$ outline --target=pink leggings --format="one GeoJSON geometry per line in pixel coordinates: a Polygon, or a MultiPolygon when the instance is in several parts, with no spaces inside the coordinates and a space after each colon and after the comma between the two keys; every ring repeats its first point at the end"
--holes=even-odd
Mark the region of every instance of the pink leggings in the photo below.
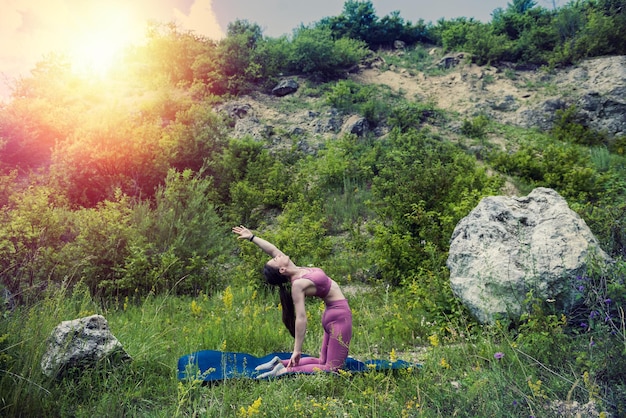
{"type": "MultiPolygon", "coordinates": [[[[305,357],[301,358],[297,366],[287,368],[289,372],[312,372],[316,370],[327,371],[334,371],[342,367],[348,355],[349,344],[352,336],[352,314],[347,300],[344,299],[327,303],[322,318],[322,323],[324,330],[324,337],[319,358],[309,357],[305,357]]],[[[283,360],[283,365],[287,366],[289,360],[283,360]]]]}

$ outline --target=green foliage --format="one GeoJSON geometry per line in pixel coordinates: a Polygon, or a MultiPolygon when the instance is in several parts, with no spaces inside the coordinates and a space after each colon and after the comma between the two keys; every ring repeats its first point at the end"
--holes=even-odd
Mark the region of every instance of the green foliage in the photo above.
{"type": "Polygon", "coordinates": [[[32,71],[33,77],[20,80],[15,89],[13,100],[1,108],[0,117],[0,170],[4,171],[16,169],[23,173],[45,166],[49,163],[52,150],[58,141],[64,140],[82,120],[80,108],[81,97],[88,84],[71,73],[69,63],[65,57],[52,55],[38,63],[32,71]]]}
{"type": "Polygon", "coordinates": [[[12,194],[7,205],[0,208],[0,283],[12,294],[16,301],[25,303],[37,300],[50,278],[55,276],[58,252],[62,250],[71,233],[72,224],[68,221],[69,213],[61,207],[62,203],[54,195],[54,190],[48,187],[33,186],[23,192],[12,194]]]}
{"type": "Polygon", "coordinates": [[[521,317],[521,323],[518,327],[516,341],[520,348],[541,363],[557,365],[560,362],[567,359],[567,353],[561,350],[567,346],[568,338],[564,331],[567,321],[566,316],[554,311],[548,303],[533,296],[533,292],[529,292],[525,301],[527,307],[521,317]]]}
{"type": "Polygon", "coordinates": [[[135,207],[132,216],[141,240],[128,246],[128,254],[118,268],[119,276],[112,280],[102,282],[98,285],[107,291],[121,294],[173,291],[185,294],[196,294],[200,291],[211,292],[220,287],[224,278],[221,271],[221,265],[225,259],[225,253],[230,247],[226,238],[224,229],[212,203],[215,199],[212,181],[193,174],[190,169],[181,173],[170,171],[166,180],[166,184],[156,192],[154,211],[144,205],[135,207]]]}
{"type": "Polygon", "coordinates": [[[51,177],[58,188],[65,191],[72,204],[88,207],[92,207],[107,199],[114,199],[117,189],[128,195],[138,197],[151,195],[156,185],[162,180],[167,168],[162,160],[162,150],[159,144],[160,131],[157,126],[141,124],[126,115],[115,112],[107,115],[97,122],[91,122],[80,127],[55,148],[52,158],[51,177]]]}
{"type": "Polygon", "coordinates": [[[364,42],[348,38],[335,39],[329,29],[318,27],[308,27],[302,26],[294,31],[286,66],[288,71],[312,76],[324,80],[334,79],[343,76],[347,70],[360,62],[368,53],[364,42]]]}
{"type": "Polygon", "coordinates": [[[512,153],[494,152],[491,158],[491,162],[495,168],[502,172],[520,177],[533,187],[546,187],[553,188],[567,198],[572,198],[580,201],[597,200],[602,191],[603,177],[591,168],[587,151],[579,146],[558,141],[538,135],[533,142],[525,142],[520,145],[518,150],[512,153]]]}
{"type": "Polygon", "coordinates": [[[289,200],[290,187],[289,176],[284,175],[291,169],[269,153],[260,142],[248,138],[240,140],[232,139],[229,144],[215,164],[217,187],[220,196],[219,201],[227,205],[223,216],[235,223],[250,225],[255,225],[262,221],[267,209],[282,208],[285,202],[289,200]]]}
{"type": "Polygon", "coordinates": [[[148,24],[147,33],[147,43],[133,52],[138,61],[143,61],[143,78],[147,80],[146,73],[153,76],[157,74],[165,76],[171,85],[191,85],[194,79],[194,64],[199,56],[212,54],[216,47],[215,43],[196,34],[192,31],[181,30],[176,24],[172,22],[165,24],[153,22],[148,24]]]}
{"type": "Polygon", "coordinates": [[[158,157],[167,158],[166,163],[179,171],[189,169],[196,172],[206,168],[212,175],[212,164],[226,145],[226,134],[224,120],[205,103],[198,103],[176,112],[175,121],[163,134],[160,140],[162,150],[158,157]]]}
{"type": "Polygon", "coordinates": [[[428,75],[434,71],[433,62],[433,57],[429,52],[429,50],[426,45],[418,44],[407,49],[401,54],[390,54],[385,57],[385,63],[390,66],[393,65],[397,67],[404,68],[408,70],[410,74],[414,74],[415,71],[421,71],[428,75]]]}
{"type": "Polygon", "coordinates": [[[461,127],[461,133],[471,138],[484,139],[487,133],[487,128],[489,124],[489,120],[487,116],[483,115],[479,115],[471,119],[465,119],[461,127]]]}
{"type": "Polygon", "coordinates": [[[480,28],[483,24],[477,21],[472,18],[468,19],[464,17],[460,17],[449,21],[441,20],[438,23],[436,30],[441,44],[445,50],[463,50],[467,43],[469,34],[473,28],[480,28]]]}
{"type": "Polygon", "coordinates": [[[349,0],[344,3],[343,12],[339,16],[323,18],[316,26],[323,28],[329,28],[332,32],[334,38],[339,39],[345,37],[365,42],[372,50],[382,46],[387,47],[391,46],[395,40],[399,40],[412,45],[417,42],[427,42],[431,41],[429,30],[430,26],[426,24],[421,20],[415,24],[404,20],[397,10],[381,18],[376,15],[372,1],[349,0]]]}
{"type": "Polygon", "coordinates": [[[60,262],[58,268],[61,277],[55,277],[56,281],[60,283],[63,276],[71,283],[83,282],[93,294],[99,294],[110,295],[113,290],[109,284],[115,282],[121,278],[119,267],[123,265],[125,258],[129,255],[129,251],[133,246],[142,244],[141,238],[133,222],[132,204],[127,196],[118,194],[115,200],[101,202],[94,208],[88,208],[73,212],[72,221],[71,239],[63,247],[59,255],[60,262]]]}
{"type": "Polygon", "coordinates": [[[409,277],[421,268],[436,272],[442,265],[444,252],[448,245],[448,240],[458,220],[467,214],[483,195],[494,193],[501,184],[501,179],[487,176],[484,169],[478,167],[473,159],[452,145],[424,132],[410,131],[404,134],[393,130],[390,140],[390,149],[378,162],[380,169],[373,182],[372,190],[377,203],[374,208],[382,222],[375,228],[372,252],[375,256],[371,264],[382,266],[381,271],[384,279],[394,283],[400,283],[404,277],[409,277]],[[433,255],[429,254],[432,247],[436,249],[433,255]]]}
{"type": "Polygon", "coordinates": [[[493,11],[491,23],[483,23],[462,17],[447,21],[442,19],[429,30],[446,51],[461,50],[472,53],[473,60],[480,64],[508,61],[526,64],[560,66],[572,64],[586,58],[610,54],[622,54],[626,45],[624,30],[626,26],[626,14],[622,7],[591,1],[571,2],[553,11],[537,6],[537,2],[521,0],[510,3],[506,9],[498,8],[493,11]]]}
{"type": "Polygon", "coordinates": [[[18,173],[14,170],[6,174],[0,174],[0,208],[7,206],[11,197],[16,191],[16,185],[15,185],[18,173]]]}
{"type": "Polygon", "coordinates": [[[606,141],[605,135],[599,132],[593,130],[583,124],[575,106],[571,106],[563,110],[560,109],[556,111],[556,116],[552,132],[555,137],[560,140],[587,146],[595,146],[604,144],[606,141]]]}
{"type": "Polygon", "coordinates": [[[228,24],[227,37],[220,42],[219,47],[219,68],[218,73],[222,78],[222,89],[216,88],[210,90],[215,94],[222,95],[227,92],[235,95],[247,92],[250,90],[252,84],[260,78],[262,74],[260,65],[256,61],[256,50],[258,46],[262,41],[262,32],[259,24],[252,24],[245,20],[237,20],[228,24]]]}
{"type": "Polygon", "coordinates": [[[443,112],[430,103],[412,102],[407,102],[405,103],[401,103],[391,109],[387,122],[391,127],[399,129],[401,132],[405,133],[413,129],[418,129],[423,123],[428,122],[435,123],[444,118],[443,112]]]}
{"type": "Polygon", "coordinates": [[[376,126],[390,118],[389,103],[399,101],[399,98],[394,94],[380,86],[370,85],[364,85],[351,80],[340,80],[332,85],[326,93],[326,102],[340,111],[347,114],[354,113],[361,114],[367,119],[370,126],[376,126]]]}
{"type": "Polygon", "coordinates": [[[458,49],[471,53],[472,61],[480,65],[488,64],[510,59],[511,43],[505,36],[496,32],[492,25],[477,23],[475,24],[467,25],[465,36],[465,44],[459,45],[458,49]]]}

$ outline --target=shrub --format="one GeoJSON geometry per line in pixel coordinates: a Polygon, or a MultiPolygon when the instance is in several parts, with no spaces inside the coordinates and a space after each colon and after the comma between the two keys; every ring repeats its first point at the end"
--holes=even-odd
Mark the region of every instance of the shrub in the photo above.
{"type": "Polygon", "coordinates": [[[489,120],[487,116],[483,115],[479,115],[470,120],[464,118],[461,128],[461,133],[471,138],[481,139],[485,137],[487,132],[487,128],[489,124],[489,120]]]}
{"type": "Polygon", "coordinates": [[[606,140],[605,135],[595,131],[585,125],[575,106],[571,106],[565,110],[557,109],[554,125],[551,132],[557,139],[576,144],[588,146],[595,146],[605,144],[606,140]]]}
{"type": "Polygon", "coordinates": [[[329,29],[319,28],[311,28],[302,26],[294,31],[287,63],[287,67],[289,71],[306,74],[324,80],[334,79],[343,76],[349,68],[359,63],[369,53],[363,42],[347,38],[334,39],[329,29]]]}

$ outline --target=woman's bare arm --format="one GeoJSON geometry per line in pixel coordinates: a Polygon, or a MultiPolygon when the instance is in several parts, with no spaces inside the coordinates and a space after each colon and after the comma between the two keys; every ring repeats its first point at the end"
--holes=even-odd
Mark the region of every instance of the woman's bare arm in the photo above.
{"type": "Polygon", "coordinates": [[[287,367],[296,366],[299,362],[301,357],[303,344],[307,328],[307,320],[305,304],[305,293],[306,287],[305,281],[300,281],[296,280],[292,285],[292,289],[291,291],[296,315],[295,324],[295,334],[294,349],[290,360],[287,367]]]}
{"type": "Polygon", "coordinates": [[[278,255],[283,253],[275,245],[259,237],[255,236],[252,232],[242,225],[231,228],[234,234],[239,234],[238,239],[247,239],[256,244],[259,248],[272,257],[276,257],[278,255]]]}

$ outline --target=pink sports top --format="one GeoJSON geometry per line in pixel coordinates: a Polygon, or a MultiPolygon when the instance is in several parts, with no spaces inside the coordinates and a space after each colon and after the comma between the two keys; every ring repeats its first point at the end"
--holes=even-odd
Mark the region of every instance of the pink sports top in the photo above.
{"type": "Polygon", "coordinates": [[[309,268],[309,272],[308,272],[300,278],[305,278],[313,282],[317,290],[315,296],[323,299],[327,296],[330,290],[332,283],[331,279],[327,276],[323,270],[319,268],[309,268]]]}

